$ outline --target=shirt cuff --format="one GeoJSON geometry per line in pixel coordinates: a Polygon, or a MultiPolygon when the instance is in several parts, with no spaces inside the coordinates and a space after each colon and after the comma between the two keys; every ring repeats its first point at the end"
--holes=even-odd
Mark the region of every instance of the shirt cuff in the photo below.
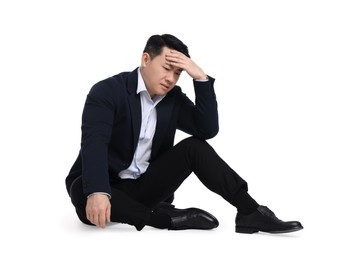
{"type": "Polygon", "coordinates": [[[105,192],[95,192],[90,194],[86,197],[88,198],[92,196],[93,195],[102,194],[103,195],[107,195],[110,201],[111,197],[111,195],[105,192]]]}
{"type": "Polygon", "coordinates": [[[195,81],[202,82],[207,82],[209,79],[207,75],[206,74],[206,79],[204,80],[199,80],[195,79],[195,81]]]}

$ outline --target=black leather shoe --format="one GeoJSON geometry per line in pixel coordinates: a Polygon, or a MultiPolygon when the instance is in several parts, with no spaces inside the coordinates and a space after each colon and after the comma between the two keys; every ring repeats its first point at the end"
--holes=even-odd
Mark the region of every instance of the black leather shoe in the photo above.
{"type": "Polygon", "coordinates": [[[271,210],[264,206],[259,206],[256,211],[248,215],[244,215],[237,212],[236,221],[236,233],[245,233],[250,234],[261,231],[261,232],[276,233],[284,233],[297,231],[303,229],[303,227],[300,222],[296,221],[289,221],[285,222],[277,218],[271,210]]]}
{"type": "Polygon", "coordinates": [[[171,226],[168,230],[177,230],[194,229],[198,229],[207,230],[212,229],[218,227],[219,223],[217,219],[211,214],[203,210],[196,208],[178,209],[174,207],[174,206],[170,204],[162,203],[162,206],[160,206],[155,210],[161,213],[167,214],[171,219],[171,226]]]}

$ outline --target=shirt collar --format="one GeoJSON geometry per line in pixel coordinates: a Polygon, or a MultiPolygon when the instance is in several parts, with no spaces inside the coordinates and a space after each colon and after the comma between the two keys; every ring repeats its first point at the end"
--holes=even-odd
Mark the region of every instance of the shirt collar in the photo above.
{"type": "Polygon", "coordinates": [[[147,90],[143,79],[141,74],[140,67],[138,70],[138,80],[137,89],[136,93],[138,94],[143,91],[146,91],[147,93],[147,90]]]}

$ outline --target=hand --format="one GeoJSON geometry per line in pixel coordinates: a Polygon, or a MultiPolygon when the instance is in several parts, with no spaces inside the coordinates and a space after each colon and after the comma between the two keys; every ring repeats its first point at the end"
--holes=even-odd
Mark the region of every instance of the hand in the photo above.
{"type": "Polygon", "coordinates": [[[201,68],[191,59],[187,57],[187,56],[180,52],[175,50],[170,50],[170,52],[166,54],[166,61],[170,63],[170,65],[181,68],[182,69],[186,71],[193,79],[198,80],[206,80],[207,76],[201,68]]]}
{"type": "Polygon", "coordinates": [[[94,194],[87,199],[86,210],[86,215],[88,220],[93,224],[99,227],[104,228],[105,228],[106,221],[110,223],[110,219],[111,205],[108,196],[103,194],[94,194]]]}

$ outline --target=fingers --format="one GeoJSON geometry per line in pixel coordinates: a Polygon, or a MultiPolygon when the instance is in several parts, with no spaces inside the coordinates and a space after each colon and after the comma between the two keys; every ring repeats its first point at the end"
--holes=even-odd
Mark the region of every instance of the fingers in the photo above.
{"type": "Polygon", "coordinates": [[[98,227],[105,228],[106,224],[110,222],[110,210],[107,210],[106,213],[102,214],[91,214],[87,215],[87,218],[90,222],[98,227]]]}
{"type": "Polygon", "coordinates": [[[104,228],[107,220],[107,213],[104,211],[102,211],[98,213],[95,211],[93,212],[91,212],[87,213],[87,219],[93,224],[99,227],[104,228]]]}
{"type": "Polygon", "coordinates": [[[106,214],[106,218],[105,218],[108,223],[110,223],[111,219],[110,221],[111,207],[108,207],[107,210],[106,214]]]}
{"type": "Polygon", "coordinates": [[[173,66],[178,67],[186,71],[193,79],[198,80],[205,80],[208,78],[207,77],[203,70],[191,59],[182,53],[175,50],[170,50],[166,55],[166,60],[173,66]]]}
{"type": "Polygon", "coordinates": [[[182,68],[182,69],[186,69],[187,64],[190,62],[190,59],[186,56],[180,52],[172,50],[170,50],[170,52],[166,54],[166,59],[171,65],[182,68]]]}

